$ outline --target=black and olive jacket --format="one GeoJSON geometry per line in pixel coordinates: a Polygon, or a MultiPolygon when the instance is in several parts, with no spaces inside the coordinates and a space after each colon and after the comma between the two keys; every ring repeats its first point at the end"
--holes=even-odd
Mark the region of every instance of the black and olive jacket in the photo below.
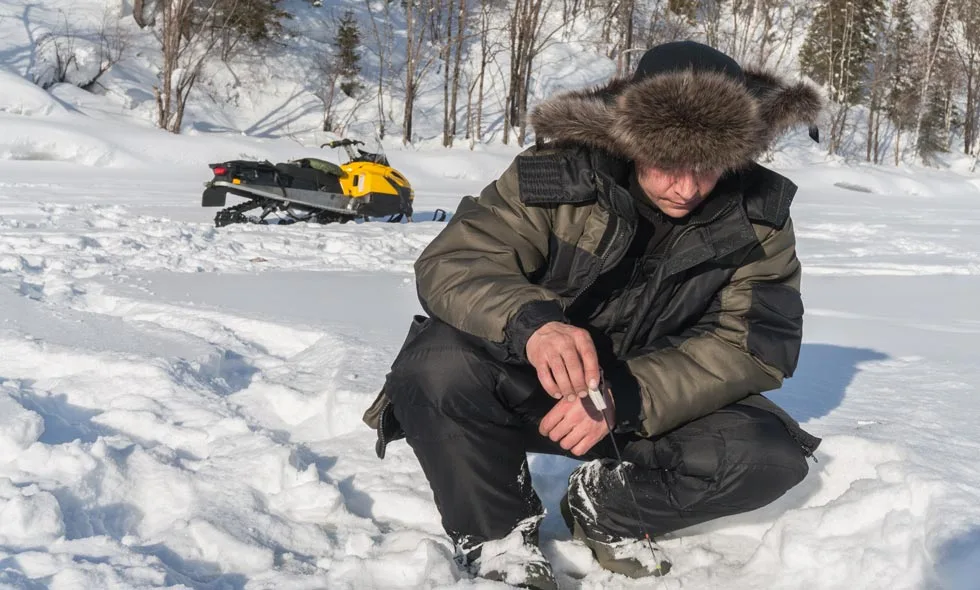
{"type": "MultiPolygon", "coordinates": [[[[526,362],[525,347],[530,334],[547,321],[566,321],[596,329],[614,345],[599,357],[616,402],[618,428],[653,437],[734,402],[752,404],[779,414],[808,454],[820,441],[802,431],[788,415],[759,394],[777,388],[795,369],[801,344],[803,309],[790,205],[797,189],[789,180],[753,162],[773,140],[794,125],[815,122],[824,103],[818,91],[806,82],[790,82],[768,71],[718,72],[693,67],[635,79],[614,79],[601,88],[564,93],[541,103],[530,115],[539,145],[519,155],[506,172],[477,196],[462,199],[451,222],[422,253],[415,266],[419,297],[427,313],[482,340],[495,355],[515,363],[526,362]],[[666,169],[727,170],[732,177],[671,233],[655,264],[643,264],[642,289],[630,281],[628,297],[620,293],[629,321],[605,314],[606,325],[587,326],[594,317],[577,311],[595,304],[595,295],[622,276],[617,270],[637,228],[637,204],[627,188],[631,161],[666,169]]],[[[384,392],[365,415],[365,422],[379,428],[382,447],[386,436],[384,392]]]]}
{"type": "MultiPolygon", "coordinates": [[[[634,430],[641,436],[655,436],[736,401],[777,412],[809,455],[819,443],[774,404],[757,393],[775,389],[795,370],[801,343],[803,308],[799,290],[800,268],[789,210],[796,188],[789,180],[757,164],[739,173],[733,190],[715,191],[672,236],[641,297],[633,303],[632,319],[616,338],[615,358],[603,368],[615,398],[619,430],[634,430]]],[[[483,340],[500,358],[526,363],[525,346],[531,333],[548,321],[570,322],[567,313],[589,290],[600,287],[606,273],[620,263],[637,225],[637,203],[627,188],[628,164],[599,150],[579,147],[559,149],[533,148],[518,156],[508,170],[477,197],[464,197],[447,227],[425,249],[415,265],[420,302],[431,315],[483,340]]],[[[365,421],[377,427],[377,416],[369,410],[365,421]]]]}

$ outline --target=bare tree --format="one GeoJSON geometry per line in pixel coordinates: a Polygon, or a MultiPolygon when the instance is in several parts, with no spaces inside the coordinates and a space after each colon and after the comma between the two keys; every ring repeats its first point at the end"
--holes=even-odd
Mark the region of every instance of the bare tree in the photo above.
{"type": "Polygon", "coordinates": [[[519,146],[523,146],[526,139],[529,87],[535,59],[551,42],[561,28],[559,26],[548,32],[544,32],[544,16],[550,9],[552,0],[515,0],[509,28],[511,54],[509,84],[506,96],[503,143],[508,144],[511,127],[518,126],[517,141],[519,146]]]}
{"type": "Polygon", "coordinates": [[[957,20],[960,29],[959,40],[954,46],[963,73],[966,94],[964,107],[963,140],[964,153],[971,154],[975,150],[980,151],[980,0],[958,0],[957,20]]]}
{"type": "Polygon", "coordinates": [[[700,13],[699,24],[704,39],[707,44],[714,47],[718,47],[722,44],[720,37],[722,33],[723,26],[724,6],[724,0],[702,0],[699,12],[700,13]]]}
{"type": "Polygon", "coordinates": [[[387,121],[392,118],[385,111],[385,89],[389,87],[386,81],[393,73],[391,58],[393,51],[392,46],[394,34],[389,2],[381,2],[383,8],[380,14],[376,13],[372,6],[372,0],[364,0],[371,19],[372,31],[375,43],[373,44],[378,60],[378,71],[376,101],[377,111],[377,128],[378,134],[381,139],[385,137],[387,129],[387,121]]]}
{"type": "Polygon", "coordinates": [[[717,0],[727,11],[720,15],[723,20],[728,15],[730,26],[722,28],[719,34],[720,47],[739,62],[760,65],[767,64],[778,68],[787,57],[793,46],[793,40],[805,34],[805,28],[809,21],[809,8],[804,4],[785,0],[717,0]]]}
{"type": "Polygon", "coordinates": [[[324,46],[323,51],[315,61],[315,71],[317,75],[315,81],[314,93],[323,105],[322,131],[335,131],[335,111],[342,70],[339,65],[337,58],[330,50],[328,46],[324,46]]]}
{"type": "Polygon", "coordinates": [[[138,26],[142,29],[156,24],[156,17],[158,5],[158,0],[134,0],[133,5],[133,17],[138,26]]]}
{"type": "Polygon", "coordinates": [[[925,65],[916,119],[916,123],[913,137],[918,142],[921,136],[923,123],[926,113],[935,65],[943,43],[950,10],[951,0],[939,0],[935,12],[937,16],[934,20],[931,27],[930,42],[928,49],[928,58],[925,65]]]}
{"type": "Polygon", "coordinates": [[[440,54],[443,64],[443,146],[452,147],[457,130],[457,117],[458,99],[461,80],[461,62],[465,43],[470,37],[468,30],[469,23],[468,6],[467,0],[447,0],[445,26],[445,36],[442,40],[442,47],[440,54]]]}
{"type": "Polygon", "coordinates": [[[884,5],[880,0],[824,0],[818,7],[799,56],[802,70],[827,88],[832,104],[830,110],[830,135],[828,143],[828,153],[833,154],[841,153],[844,141],[850,139],[848,119],[852,109],[863,101],[867,92],[869,65],[876,53],[878,40],[875,34],[883,17],[884,5]]]}
{"type": "Polygon", "coordinates": [[[433,56],[427,50],[430,39],[431,28],[425,20],[426,15],[430,15],[431,0],[407,0],[405,4],[406,40],[405,87],[403,126],[403,143],[407,144],[412,143],[415,106],[415,102],[418,96],[419,86],[426,72],[433,62],[433,56]]]}
{"type": "Polygon", "coordinates": [[[604,32],[606,42],[610,44],[607,56],[616,58],[617,75],[624,75],[632,70],[631,64],[632,60],[635,23],[636,0],[616,0],[610,7],[611,12],[602,19],[609,24],[609,30],[604,32]]]}
{"type": "Polygon", "coordinates": [[[115,12],[106,7],[103,13],[101,25],[96,33],[97,43],[97,54],[99,65],[90,80],[78,85],[84,89],[90,91],[94,90],[102,76],[109,72],[114,65],[120,62],[132,47],[133,38],[124,27],[115,12]]]}
{"type": "Polygon", "coordinates": [[[580,15],[583,11],[583,0],[562,0],[562,22],[564,26],[562,33],[562,40],[566,42],[571,41],[575,23],[580,15]]]}
{"type": "Polygon", "coordinates": [[[897,41],[895,11],[897,4],[893,4],[893,9],[888,20],[881,22],[874,33],[877,39],[867,82],[867,126],[865,160],[880,164],[883,140],[881,130],[886,115],[889,86],[897,57],[895,46],[897,41]]]}
{"type": "Polygon", "coordinates": [[[153,88],[157,106],[157,125],[175,134],[180,132],[185,110],[190,93],[199,80],[208,59],[220,55],[220,44],[227,39],[225,27],[234,26],[235,20],[243,17],[242,3],[237,0],[207,0],[203,3],[196,0],[160,0],[160,26],[156,34],[162,48],[162,61],[158,84],[153,88]]]}
{"type": "Polygon", "coordinates": [[[75,19],[70,13],[61,12],[63,24],[54,31],[38,37],[35,50],[42,56],[28,72],[33,82],[46,89],[58,83],[70,83],[88,91],[93,91],[102,77],[116,64],[122,60],[132,44],[132,38],[121,25],[120,19],[115,10],[105,7],[100,23],[75,19]]]}
{"type": "Polygon", "coordinates": [[[645,46],[650,47],[663,43],[686,39],[694,37],[692,28],[687,19],[678,15],[669,9],[669,3],[657,1],[650,12],[646,25],[642,29],[642,38],[645,46]]]}
{"type": "Polygon", "coordinates": [[[36,52],[44,57],[38,61],[38,69],[30,74],[32,81],[46,90],[56,84],[63,83],[68,79],[70,70],[77,67],[76,43],[77,35],[74,26],[66,13],[61,12],[63,24],[59,30],[39,36],[36,42],[36,52]]]}
{"type": "Polygon", "coordinates": [[[477,73],[468,86],[468,94],[466,135],[470,140],[471,149],[477,141],[482,141],[483,135],[483,110],[485,99],[485,91],[488,67],[504,49],[501,44],[492,41],[491,36],[493,32],[492,23],[492,17],[494,10],[494,0],[481,0],[478,14],[479,66],[477,73]],[[474,90],[476,94],[474,99],[474,90]]]}

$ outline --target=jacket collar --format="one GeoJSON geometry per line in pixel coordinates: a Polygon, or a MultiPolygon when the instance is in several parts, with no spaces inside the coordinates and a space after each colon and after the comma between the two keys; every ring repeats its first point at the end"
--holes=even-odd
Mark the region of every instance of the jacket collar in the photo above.
{"type": "MultiPolygon", "coordinates": [[[[665,276],[678,274],[705,262],[723,259],[740,250],[757,244],[758,240],[749,211],[758,209],[764,216],[766,212],[776,214],[781,208],[781,204],[791,201],[792,196],[787,194],[789,187],[786,183],[766,184],[772,177],[758,177],[747,170],[728,174],[722,178],[707,200],[679,224],[663,265],[665,276]]],[[[641,206],[629,189],[629,175],[615,177],[598,170],[599,203],[615,217],[611,222],[625,228],[625,232],[619,231],[619,244],[610,244],[610,249],[616,256],[610,256],[610,267],[617,262],[631,240],[636,227],[637,208],[641,206]]]]}

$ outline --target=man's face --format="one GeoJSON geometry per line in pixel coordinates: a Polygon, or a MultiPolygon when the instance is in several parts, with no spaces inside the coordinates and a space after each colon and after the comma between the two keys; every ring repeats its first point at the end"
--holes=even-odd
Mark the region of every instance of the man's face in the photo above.
{"type": "Polygon", "coordinates": [[[724,172],[720,170],[713,170],[696,173],[689,170],[666,170],[638,163],[636,167],[638,182],[644,192],[651,202],[665,214],[673,218],[683,218],[696,209],[713,189],[724,172]]]}

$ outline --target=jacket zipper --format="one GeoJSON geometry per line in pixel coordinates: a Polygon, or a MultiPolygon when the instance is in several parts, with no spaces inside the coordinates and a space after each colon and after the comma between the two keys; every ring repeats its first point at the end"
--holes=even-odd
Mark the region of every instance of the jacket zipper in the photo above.
{"type": "MultiPolygon", "coordinates": [[[[709,219],[692,223],[688,225],[672,239],[666,250],[664,251],[661,264],[657,270],[652,284],[655,290],[660,288],[665,278],[663,275],[664,263],[668,261],[670,257],[670,253],[684,236],[695,229],[711,224],[726,214],[733,209],[736,202],[733,198],[728,204],[709,219]]],[[[629,330],[621,342],[618,353],[620,357],[624,354],[627,347],[636,336],[636,332],[640,323],[636,322],[629,330]]],[[[644,310],[644,314],[648,311],[649,310],[644,310]]],[[[619,318],[615,318],[617,322],[619,318]]]]}
{"type": "Polygon", "coordinates": [[[382,460],[386,453],[386,447],[388,442],[385,433],[385,415],[388,408],[391,404],[391,401],[386,401],[380,411],[377,432],[378,440],[376,444],[376,453],[382,460]]]}
{"type": "Polygon", "coordinates": [[[610,216],[615,219],[615,226],[612,233],[611,238],[607,243],[608,246],[600,257],[600,261],[597,270],[593,275],[588,283],[581,289],[578,292],[564,308],[567,309],[574,305],[577,300],[594,285],[598,278],[602,274],[602,269],[606,262],[613,244],[615,243],[620,233],[621,221],[610,210],[610,216]]]}

